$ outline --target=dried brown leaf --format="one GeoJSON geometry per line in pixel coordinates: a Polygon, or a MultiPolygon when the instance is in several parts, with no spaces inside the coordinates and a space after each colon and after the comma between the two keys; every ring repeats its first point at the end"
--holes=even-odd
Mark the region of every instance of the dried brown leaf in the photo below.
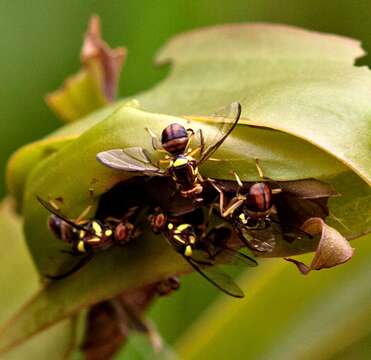
{"type": "Polygon", "coordinates": [[[137,331],[143,333],[148,336],[155,351],[160,351],[162,347],[162,340],[160,336],[150,323],[144,317],[144,313],[159,294],[161,296],[169,294],[179,286],[178,280],[174,277],[163,281],[147,285],[143,287],[127,292],[122,293],[112,299],[100,302],[92,306],[89,310],[87,317],[87,323],[83,343],[81,347],[87,360],[111,359],[126,342],[132,331],[137,331]]]}
{"type": "Polygon", "coordinates": [[[115,100],[120,74],[126,55],[126,48],[121,48],[111,49],[101,37],[100,24],[99,16],[92,16],[87,31],[85,35],[80,57],[82,65],[82,69],[76,74],[66,79],[63,85],[57,90],[51,93],[46,96],[46,101],[49,107],[61,118],[67,122],[74,121],[115,100]]]}
{"type": "Polygon", "coordinates": [[[308,266],[297,260],[289,258],[284,259],[294,263],[302,274],[307,274],[312,270],[320,270],[326,268],[330,268],[346,262],[352,258],[354,250],[346,239],[336,230],[328,225],[320,218],[310,218],[303,224],[302,229],[313,236],[321,236],[311,264],[308,266]]]}
{"type": "Polygon", "coordinates": [[[102,38],[100,27],[100,19],[96,15],[91,17],[88,29],[85,35],[84,43],[81,52],[81,62],[86,68],[93,67],[92,71],[94,71],[97,65],[99,72],[96,76],[102,76],[100,83],[102,87],[102,90],[108,102],[114,101],[116,97],[117,87],[121,69],[126,57],[126,49],[121,47],[112,50],[102,38]]]}

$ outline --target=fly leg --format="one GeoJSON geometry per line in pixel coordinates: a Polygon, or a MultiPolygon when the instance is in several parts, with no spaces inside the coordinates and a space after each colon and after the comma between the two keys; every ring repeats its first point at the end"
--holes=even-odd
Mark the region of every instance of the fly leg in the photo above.
{"type": "Polygon", "coordinates": [[[236,209],[242,205],[245,200],[245,197],[237,196],[232,199],[226,207],[225,206],[224,192],[216,185],[214,180],[209,178],[208,180],[215,189],[219,194],[219,205],[220,215],[223,217],[227,217],[233,214],[233,213],[236,209]]]}
{"type": "Polygon", "coordinates": [[[89,207],[88,205],[76,219],[75,222],[77,224],[79,224],[85,221],[83,219],[88,215],[92,208],[92,207],[90,204],[89,207]]]}
{"type": "MultiPolygon", "coordinates": [[[[260,165],[259,159],[257,158],[255,158],[255,165],[258,172],[260,178],[264,181],[271,182],[275,182],[270,178],[265,176],[263,171],[260,165]]],[[[278,187],[273,189],[272,188],[272,193],[275,194],[281,193],[282,191],[282,189],[278,187]]]]}
{"type": "Polygon", "coordinates": [[[152,146],[155,151],[163,152],[167,153],[166,152],[162,147],[162,146],[159,141],[157,136],[156,135],[150,128],[146,128],[147,131],[151,137],[152,141],[151,139],[152,146]]]}

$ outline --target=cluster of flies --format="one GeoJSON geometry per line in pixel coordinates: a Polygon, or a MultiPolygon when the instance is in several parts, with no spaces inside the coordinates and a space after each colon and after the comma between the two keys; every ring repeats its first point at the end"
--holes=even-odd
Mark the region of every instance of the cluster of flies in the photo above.
{"type": "MultiPolygon", "coordinates": [[[[212,156],[228,137],[237,125],[241,114],[241,107],[239,103],[232,103],[228,115],[223,119],[213,140],[206,143],[201,129],[196,132],[176,123],[170,124],[164,129],[160,141],[151,130],[147,129],[151,137],[153,149],[166,154],[156,164],[142,148],[115,149],[98,153],[97,158],[104,166],[121,171],[133,172],[142,176],[171,178],[176,186],[177,192],[182,197],[191,200],[193,205],[191,214],[174,215],[159,207],[154,207],[146,217],[150,226],[155,234],[162,234],[175,251],[187,261],[191,267],[212,284],[225,293],[235,297],[244,297],[243,292],[230,276],[217,265],[223,263],[234,265],[256,266],[257,262],[250,256],[229,245],[228,241],[234,233],[241,240],[241,244],[257,251],[261,250],[250,235],[252,231],[263,231],[271,226],[272,195],[279,190],[273,188],[270,180],[264,177],[258,164],[257,168],[262,180],[246,187],[235,172],[234,194],[228,197],[217,180],[202,177],[198,168],[212,156]],[[208,219],[211,213],[216,213],[223,222],[210,228],[208,219]],[[212,201],[207,201],[203,194],[211,189],[215,195],[212,201]],[[192,219],[199,218],[200,209],[208,214],[202,223],[192,219]],[[191,145],[197,136],[199,142],[195,148],[191,150],[191,145]]],[[[65,273],[48,277],[55,279],[62,279],[75,272],[85,264],[98,252],[105,250],[114,245],[123,245],[139,237],[141,232],[135,221],[141,209],[137,206],[129,209],[122,218],[108,217],[101,221],[94,219],[84,220],[86,213],[73,220],[64,215],[51,201],[46,201],[38,197],[39,202],[51,213],[48,220],[49,227],[54,235],[70,245],[69,254],[81,257],[77,263],[65,273]]],[[[266,251],[263,245],[261,251],[266,251]]]]}

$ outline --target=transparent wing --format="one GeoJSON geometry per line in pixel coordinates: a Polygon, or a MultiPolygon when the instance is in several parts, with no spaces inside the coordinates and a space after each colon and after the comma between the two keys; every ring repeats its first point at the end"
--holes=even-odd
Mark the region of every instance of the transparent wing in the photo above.
{"type": "Polygon", "coordinates": [[[205,260],[202,258],[203,254],[207,254],[209,258],[213,259],[217,263],[225,263],[229,265],[238,266],[245,266],[254,267],[259,264],[251,257],[228,246],[228,240],[231,236],[231,229],[225,225],[221,225],[213,228],[207,233],[206,237],[203,242],[202,247],[203,251],[199,252],[201,253],[196,256],[201,256],[201,260],[205,260]]]}
{"type": "Polygon", "coordinates": [[[53,214],[74,228],[79,230],[83,230],[95,236],[95,234],[91,232],[88,228],[82,225],[76,223],[69,219],[63,214],[49,203],[38,196],[36,196],[38,201],[40,202],[42,206],[46,208],[49,212],[53,214]]]}
{"type": "Polygon", "coordinates": [[[277,243],[283,241],[282,231],[281,230],[279,224],[272,223],[271,225],[264,229],[250,229],[246,227],[242,226],[238,226],[237,229],[240,235],[240,239],[245,243],[247,247],[253,250],[260,252],[270,252],[274,250],[277,243]]]}
{"type": "Polygon", "coordinates": [[[241,235],[241,240],[251,249],[262,252],[272,252],[281,244],[285,242],[292,243],[297,240],[309,239],[308,240],[313,238],[311,235],[305,232],[298,227],[282,224],[273,216],[271,216],[269,226],[263,229],[249,229],[245,227],[237,227],[241,235]]]}
{"type": "Polygon", "coordinates": [[[192,267],[203,277],[213,285],[220,290],[228,295],[238,298],[243,298],[244,294],[240,287],[238,286],[230,276],[225,273],[221,271],[216,267],[207,265],[203,262],[200,262],[192,258],[188,258],[185,256],[183,256],[192,267]]]}
{"type": "Polygon", "coordinates": [[[212,140],[206,140],[207,144],[206,148],[202,151],[199,163],[200,164],[210,158],[214,152],[218,149],[227,138],[236,126],[240,118],[241,114],[241,105],[237,102],[233,102],[228,108],[214,114],[214,116],[219,119],[217,120],[222,124],[212,140]]]}
{"type": "Polygon", "coordinates": [[[166,173],[153,164],[150,160],[148,155],[144,149],[139,147],[131,147],[133,148],[119,149],[114,149],[106,151],[101,152],[96,155],[98,161],[104,165],[110,168],[130,172],[139,172],[143,174],[153,176],[151,175],[161,176],[166,173]]]}
{"type": "Polygon", "coordinates": [[[227,264],[237,266],[243,266],[256,267],[258,264],[256,260],[249,256],[243,253],[227,247],[222,247],[224,248],[221,248],[219,253],[214,257],[217,263],[218,262],[224,262],[227,264]]]}

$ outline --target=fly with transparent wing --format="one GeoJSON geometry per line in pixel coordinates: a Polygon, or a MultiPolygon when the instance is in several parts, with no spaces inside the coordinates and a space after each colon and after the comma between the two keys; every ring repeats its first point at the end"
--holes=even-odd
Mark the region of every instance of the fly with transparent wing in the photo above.
{"type": "Polygon", "coordinates": [[[181,195],[194,198],[199,196],[203,190],[203,185],[204,181],[198,170],[199,166],[204,162],[209,159],[228,137],[236,126],[240,118],[241,112],[241,105],[236,102],[230,105],[226,111],[223,111],[224,115],[216,114],[219,126],[215,136],[211,141],[205,144],[203,133],[199,129],[200,145],[195,149],[191,150],[189,146],[196,133],[191,129],[186,130],[181,124],[170,124],[163,132],[161,142],[162,149],[159,149],[158,141],[151,130],[153,149],[168,152],[162,162],[167,162],[168,166],[164,169],[161,168],[160,163],[156,164],[151,160],[149,155],[144,149],[137,147],[122,149],[114,149],[101,152],[97,154],[97,160],[107,167],[117,170],[139,173],[143,175],[154,176],[170,176],[179,187],[181,195]],[[198,154],[197,159],[195,154],[198,154]]]}
{"type": "Polygon", "coordinates": [[[230,238],[232,233],[231,229],[225,226],[217,226],[208,231],[204,229],[200,231],[199,227],[185,221],[182,217],[168,218],[163,212],[159,211],[149,217],[152,229],[156,234],[161,233],[177,253],[183,257],[196,272],[221,291],[233,297],[241,298],[244,297],[244,293],[231,277],[221,268],[225,265],[244,267],[252,267],[257,266],[257,262],[252,258],[238,251],[228,247],[227,243],[230,238]]]}
{"type": "Polygon", "coordinates": [[[138,209],[133,207],[128,210],[124,217],[120,219],[110,218],[102,222],[95,219],[89,220],[83,220],[86,210],[76,220],[72,220],[67,217],[58,209],[53,206],[48,202],[37,196],[37,198],[41,205],[51,213],[48,219],[48,227],[55,236],[70,246],[70,250],[62,250],[62,252],[80,259],[69,269],[63,273],[55,275],[44,275],[51,280],[59,280],[67,277],[77,271],[88,263],[93,258],[96,253],[107,249],[114,245],[124,245],[133,239],[138,237],[140,233],[138,228],[132,224],[132,220],[135,216],[138,209]]]}

